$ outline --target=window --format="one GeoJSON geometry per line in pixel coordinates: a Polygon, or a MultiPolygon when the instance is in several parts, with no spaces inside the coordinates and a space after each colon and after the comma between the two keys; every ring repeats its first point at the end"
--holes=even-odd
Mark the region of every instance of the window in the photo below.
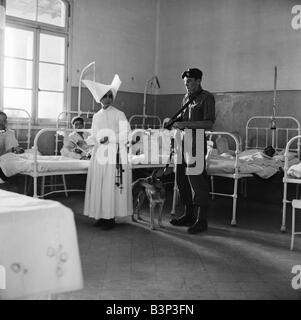
{"type": "Polygon", "coordinates": [[[68,21],[69,4],[65,1],[53,0],[6,0],[6,9],[5,45],[4,64],[4,107],[17,108],[25,108],[31,115],[34,123],[38,123],[46,119],[56,119],[59,113],[67,109],[68,71],[69,24],[68,21]]]}

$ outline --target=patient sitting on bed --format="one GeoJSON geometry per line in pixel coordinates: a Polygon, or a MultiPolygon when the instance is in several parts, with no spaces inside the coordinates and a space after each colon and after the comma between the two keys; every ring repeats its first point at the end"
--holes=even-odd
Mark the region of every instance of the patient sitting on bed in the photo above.
{"type": "MultiPolygon", "coordinates": [[[[69,136],[64,138],[64,144],[60,152],[62,156],[70,157],[74,159],[88,160],[91,156],[91,147],[87,144],[86,140],[88,136],[88,132],[75,131],[69,134],[69,136]]],[[[83,129],[84,127],[84,119],[79,116],[75,116],[71,121],[72,127],[75,129],[83,129]]]]}
{"type": "Polygon", "coordinates": [[[19,145],[17,140],[15,136],[15,132],[12,130],[7,128],[7,116],[5,112],[0,111],[0,156],[9,152],[13,152],[17,154],[23,153],[24,151],[19,145]]]}

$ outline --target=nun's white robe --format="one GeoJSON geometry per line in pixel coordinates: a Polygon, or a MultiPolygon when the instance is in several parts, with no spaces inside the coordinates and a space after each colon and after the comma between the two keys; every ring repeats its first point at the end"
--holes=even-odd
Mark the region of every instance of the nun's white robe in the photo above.
{"type": "Polygon", "coordinates": [[[109,219],[117,217],[124,217],[132,214],[132,192],[131,188],[132,178],[132,173],[130,165],[127,162],[126,144],[128,140],[128,135],[130,127],[126,117],[124,113],[111,105],[106,109],[102,109],[94,115],[92,123],[91,135],[87,140],[88,144],[94,144],[94,148],[92,154],[90,166],[88,171],[86,187],[84,210],[84,215],[97,219],[109,219]],[[116,184],[116,155],[118,142],[119,143],[123,171],[123,187],[121,190],[116,184]],[[100,140],[105,136],[109,136],[109,141],[105,144],[100,144],[100,140]],[[109,158],[114,163],[109,163],[109,158]]]}

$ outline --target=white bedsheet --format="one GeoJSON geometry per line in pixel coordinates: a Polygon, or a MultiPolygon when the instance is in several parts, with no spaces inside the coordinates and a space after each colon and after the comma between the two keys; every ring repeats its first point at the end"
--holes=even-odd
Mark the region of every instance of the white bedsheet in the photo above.
{"type": "MultiPolygon", "coordinates": [[[[61,171],[65,172],[77,170],[87,170],[89,166],[89,160],[79,160],[61,156],[44,156],[38,155],[37,157],[38,163],[38,167],[37,165],[38,172],[52,172],[61,171]]],[[[13,153],[8,153],[0,156],[0,167],[5,175],[5,176],[10,177],[17,174],[21,173],[25,174],[32,173],[34,169],[33,153],[26,153],[17,155],[13,153]]]]}
{"type": "MultiPolygon", "coordinates": [[[[81,171],[87,172],[90,164],[90,160],[82,160],[74,159],[62,156],[42,156],[40,154],[37,158],[38,162],[37,168],[39,173],[63,172],[64,174],[68,174],[68,172],[81,171]]],[[[8,178],[17,174],[33,174],[34,166],[33,154],[29,153],[18,155],[12,153],[8,153],[0,157],[0,167],[5,175],[8,178]]],[[[135,167],[140,166],[164,166],[169,160],[169,155],[155,155],[153,154],[146,158],[144,154],[138,155],[129,155],[128,161],[135,167]]]]}
{"type": "Polygon", "coordinates": [[[6,290],[0,290],[0,299],[29,298],[51,293],[55,293],[74,290],[82,288],[82,272],[73,213],[70,209],[55,201],[38,199],[11,192],[5,191],[0,189],[0,264],[5,268],[6,274],[6,290]]]}
{"type": "Polygon", "coordinates": [[[297,178],[301,178],[301,163],[300,163],[290,166],[287,172],[287,173],[290,177],[297,178]]]}
{"type": "MultiPolygon", "coordinates": [[[[278,172],[284,165],[284,159],[283,155],[277,155],[271,158],[263,155],[262,151],[255,149],[244,151],[239,154],[239,173],[244,174],[256,174],[260,177],[265,179],[269,178],[278,172]]],[[[61,156],[44,156],[38,155],[38,172],[44,173],[59,172],[63,172],[66,174],[73,171],[87,171],[89,167],[89,160],[79,160],[61,156]]],[[[8,153],[0,157],[0,167],[5,175],[9,177],[19,173],[24,174],[32,173],[34,169],[33,153],[26,153],[19,155],[12,153],[8,153]]],[[[207,170],[209,175],[220,174],[234,174],[235,156],[228,154],[219,155],[213,152],[207,159],[207,170]]],[[[159,165],[164,166],[169,160],[169,155],[167,152],[163,154],[159,153],[149,153],[147,156],[143,154],[137,155],[130,155],[129,160],[133,166],[142,165],[159,165]]],[[[300,161],[296,158],[291,157],[290,166],[300,161]]]]}

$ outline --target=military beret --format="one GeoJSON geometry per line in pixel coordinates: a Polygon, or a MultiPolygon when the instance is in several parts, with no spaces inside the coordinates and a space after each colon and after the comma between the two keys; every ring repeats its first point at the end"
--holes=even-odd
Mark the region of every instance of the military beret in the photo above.
{"type": "Polygon", "coordinates": [[[71,121],[72,126],[73,125],[75,121],[79,120],[83,123],[84,123],[84,119],[82,117],[78,116],[74,116],[71,121]]]}
{"type": "Polygon", "coordinates": [[[202,71],[196,68],[189,68],[188,70],[184,71],[182,75],[182,79],[184,79],[184,77],[199,79],[202,79],[202,75],[203,75],[202,71]]]}

